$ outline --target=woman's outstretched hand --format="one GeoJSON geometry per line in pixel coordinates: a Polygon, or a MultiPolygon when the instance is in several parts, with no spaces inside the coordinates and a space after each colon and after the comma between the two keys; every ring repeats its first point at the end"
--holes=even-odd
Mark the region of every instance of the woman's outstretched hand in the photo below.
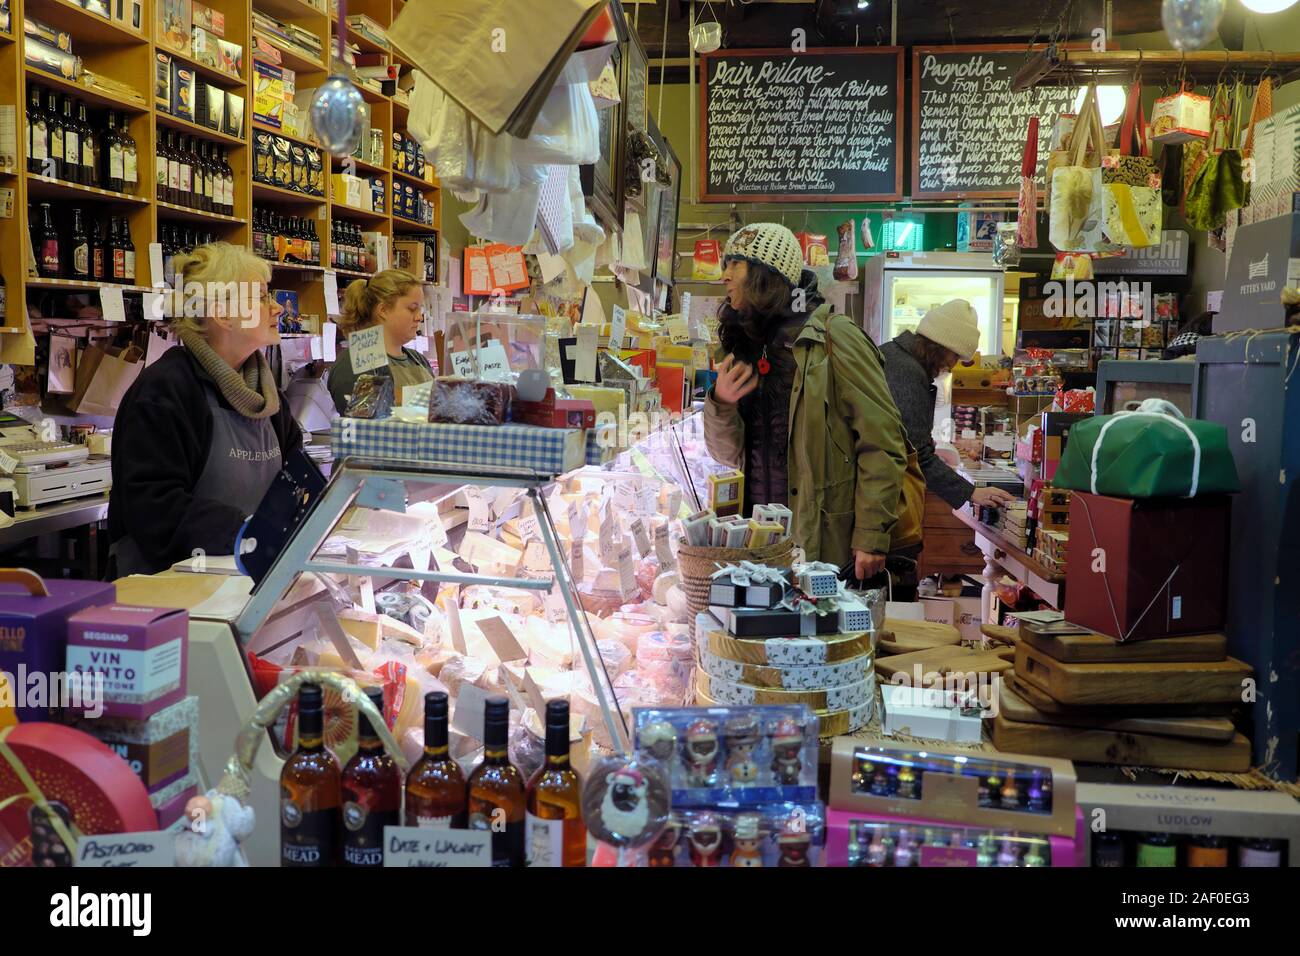
{"type": "Polygon", "coordinates": [[[717,368],[717,377],[713,390],[714,399],[722,404],[733,405],[756,389],[758,382],[758,378],[753,367],[747,363],[738,360],[732,355],[727,355],[717,368]]]}

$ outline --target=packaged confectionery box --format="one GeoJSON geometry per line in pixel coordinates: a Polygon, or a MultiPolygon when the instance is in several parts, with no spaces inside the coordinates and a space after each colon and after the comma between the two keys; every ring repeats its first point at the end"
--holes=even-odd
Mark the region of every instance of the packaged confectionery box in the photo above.
{"type": "Polygon", "coordinates": [[[185,610],[114,604],[87,608],[71,616],[68,622],[67,668],[71,672],[103,675],[103,713],[107,716],[143,720],[183,699],[186,689],[188,614],[185,610]]]}

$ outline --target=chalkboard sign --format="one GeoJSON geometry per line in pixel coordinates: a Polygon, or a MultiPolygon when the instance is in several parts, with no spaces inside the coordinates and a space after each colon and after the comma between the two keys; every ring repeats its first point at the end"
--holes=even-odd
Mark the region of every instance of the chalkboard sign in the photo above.
{"type": "Polygon", "coordinates": [[[1039,116],[1038,176],[1041,184],[1049,154],[1052,127],[1058,114],[1071,111],[1078,91],[1072,87],[1040,87],[1013,94],[1011,81],[1026,60],[1025,46],[972,45],[914,48],[912,82],[912,196],[923,198],[1006,198],[1018,195],[1022,157],[1030,116],[1039,116]]]}
{"type": "Polygon", "coordinates": [[[817,49],[798,54],[785,49],[726,51],[703,56],[703,80],[701,90],[701,168],[706,172],[701,199],[706,202],[831,200],[836,201],[892,200],[902,197],[902,160],[903,54],[899,47],[817,49]]]}

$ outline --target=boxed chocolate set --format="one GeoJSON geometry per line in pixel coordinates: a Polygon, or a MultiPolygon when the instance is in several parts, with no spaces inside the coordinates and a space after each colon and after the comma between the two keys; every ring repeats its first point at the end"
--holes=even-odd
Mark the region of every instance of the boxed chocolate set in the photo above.
{"type": "Polygon", "coordinates": [[[48,699],[39,703],[27,701],[28,675],[41,675],[41,684],[49,688],[55,676],[65,673],[69,629],[68,620],[75,613],[89,606],[113,600],[117,589],[110,583],[57,579],[44,580],[30,571],[8,569],[0,571],[0,671],[10,675],[19,685],[11,688],[17,698],[23,690],[24,706],[15,707],[19,721],[49,720],[51,709],[62,704],[48,699]]]}
{"type": "Polygon", "coordinates": [[[173,790],[172,785],[181,781],[193,785],[192,771],[199,766],[199,698],[189,695],[143,719],[120,717],[82,718],[76,726],[99,740],[120,756],[140,778],[152,798],[159,793],[173,790]]]}
{"type": "Polygon", "coordinates": [[[725,867],[750,868],[773,867],[809,867],[821,865],[825,840],[825,808],[820,802],[774,803],[754,807],[674,808],[665,829],[643,853],[647,867],[725,867]]]}

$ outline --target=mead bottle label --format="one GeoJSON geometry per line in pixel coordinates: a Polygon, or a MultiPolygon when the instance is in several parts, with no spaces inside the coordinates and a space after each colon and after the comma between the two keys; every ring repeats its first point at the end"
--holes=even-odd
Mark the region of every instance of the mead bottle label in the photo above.
{"type": "Polygon", "coordinates": [[[385,826],[398,826],[400,822],[396,811],[375,811],[358,802],[346,801],[343,807],[343,862],[348,866],[383,867],[383,838],[385,826]]]}
{"type": "Polygon", "coordinates": [[[306,867],[333,866],[337,858],[338,808],[331,808],[305,812],[290,798],[281,801],[281,835],[282,867],[306,867]]]}

